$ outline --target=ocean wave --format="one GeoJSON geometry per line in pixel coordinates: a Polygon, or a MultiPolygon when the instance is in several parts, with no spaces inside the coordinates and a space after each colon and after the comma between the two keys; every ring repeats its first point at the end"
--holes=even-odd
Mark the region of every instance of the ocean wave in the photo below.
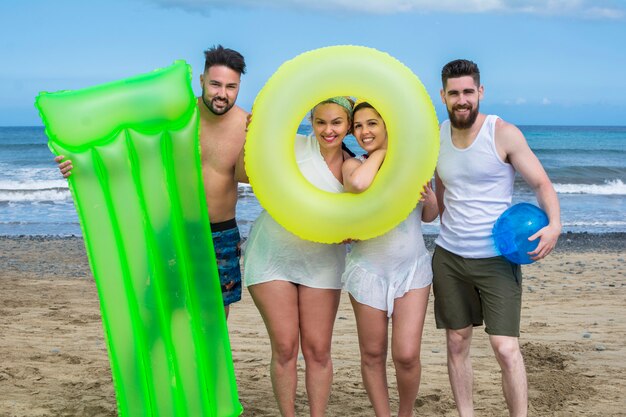
{"type": "Polygon", "coordinates": [[[243,199],[256,198],[253,191],[251,186],[248,184],[243,183],[239,183],[238,186],[238,198],[243,199]]]}
{"type": "Polygon", "coordinates": [[[603,183],[605,184],[563,184],[555,183],[553,184],[556,191],[561,194],[584,194],[607,195],[626,195],[626,185],[619,179],[614,180],[608,180],[603,183]]]}
{"type": "Polygon", "coordinates": [[[55,181],[66,182],[62,177],[56,165],[43,166],[39,163],[35,161],[31,164],[21,164],[17,165],[13,163],[0,162],[0,172],[4,173],[0,182],[0,189],[5,188],[14,188],[6,185],[11,183],[18,184],[27,184],[35,182],[40,182],[55,181]]]}
{"type": "Polygon", "coordinates": [[[581,146],[577,148],[551,148],[531,147],[534,153],[538,155],[547,155],[554,154],[563,155],[564,153],[568,153],[578,155],[582,154],[587,155],[591,154],[595,156],[614,155],[622,155],[626,153],[626,150],[621,148],[610,149],[602,148],[604,149],[591,148],[587,147],[587,148],[581,146]]]}
{"type": "Polygon", "coordinates": [[[66,180],[62,179],[58,180],[38,180],[16,181],[0,181],[0,192],[5,191],[20,191],[37,190],[60,189],[68,189],[68,185],[66,180]]]}
{"type": "Polygon", "coordinates": [[[618,180],[622,180],[626,179],[626,167],[622,166],[611,167],[609,166],[590,166],[574,165],[558,167],[552,167],[545,164],[544,166],[549,176],[553,182],[562,184],[591,183],[599,183],[603,181],[618,180]]]}
{"type": "Polygon", "coordinates": [[[71,193],[67,187],[50,187],[52,188],[34,189],[4,189],[0,188],[0,202],[52,202],[70,200],[71,198],[71,193]]]}

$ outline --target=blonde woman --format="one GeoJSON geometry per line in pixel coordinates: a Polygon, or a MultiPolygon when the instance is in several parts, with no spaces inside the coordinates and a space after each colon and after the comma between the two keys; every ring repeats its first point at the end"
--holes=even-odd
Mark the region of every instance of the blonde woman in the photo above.
{"type": "MultiPolygon", "coordinates": [[[[341,292],[341,276],[344,269],[345,249],[344,244],[320,244],[301,239],[281,227],[267,212],[263,212],[255,222],[244,250],[244,282],[262,316],[270,338],[272,352],[270,368],[273,390],[281,415],[285,417],[295,416],[298,350],[301,346],[306,368],[305,381],[311,416],[324,416],[329,398],[333,372],[331,357],[331,338],[341,292]]],[[[345,97],[335,97],[317,104],[311,113],[313,134],[308,136],[297,135],[295,146],[296,158],[301,172],[311,183],[324,190],[337,193],[343,192],[342,168],[344,161],[352,156],[343,148],[343,141],[351,127],[352,102],[345,97]]]]}

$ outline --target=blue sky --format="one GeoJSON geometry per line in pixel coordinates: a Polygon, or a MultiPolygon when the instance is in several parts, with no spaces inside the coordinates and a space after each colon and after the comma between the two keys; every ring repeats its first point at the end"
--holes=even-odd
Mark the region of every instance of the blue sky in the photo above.
{"type": "Polygon", "coordinates": [[[422,80],[435,103],[439,120],[447,118],[439,97],[441,66],[455,58],[470,58],[480,65],[485,94],[481,109],[517,124],[586,125],[626,125],[626,53],[623,45],[626,40],[626,1],[622,0],[300,0],[119,0],[98,1],[70,0],[3,0],[0,4],[0,54],[3,58],[0,68],[0,126],[42,124],[32,104],[38,92],[82,88],[143,73],[169,65],[176,59],[185,59],[194,68],[194,89],[198,92],[198,76],[203,67],[203,49],[219,43],[239,51],[246,57],[248,72],[243,78],[238,104],[249,110],[261,87],[281,63],[311,49],[338,44],[364,45],[389,53],[407,65],[422,80]]]}

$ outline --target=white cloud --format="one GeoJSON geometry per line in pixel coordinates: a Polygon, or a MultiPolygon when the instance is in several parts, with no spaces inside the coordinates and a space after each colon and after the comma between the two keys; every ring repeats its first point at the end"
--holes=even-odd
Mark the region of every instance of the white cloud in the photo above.
{"type": "Polygon", "coordinates": [[[504,100],[503,103],[504,104],[508,106],[517,105],[523,105],[528,103],[527,99],[522,97],[520,97],[516,98],[511,100],[511,99],[504,100]]]}
{"type": "Polygon", "coordinates": [[[592,7],[588,9],[588,17],[594,18],[619,20],[625,17],[625,12],[623,9],[613,8],[608,8],[592,7]]]}
{"type": "Polygon", "coordinates": [[[552,104],[552,101],[548,98],[544,97],[544,98],[540,100],[534,99],[529,100],[524,97],[519,97],[512,99],[507,99],[502,102],[504,105],[511,106],[534,105],[540,104],[541,105],[547,106],[552,104]]]}
{"type": "Polygon", "coordinates": [[[301,10],[337,10],[377,14],[391,14],[411,12],[422,13],[436,12],[455,13],[470,13],[474,14],[489,13],[522,14],[562,16],[571,16],[583,18],[621,20],[626,16],[626,6],[623,2],[614,0],[315,0],[180,0],[145,0],[166,7],[174,7],[183,9],[193,12],[207,13],[214,9],[237,8],[285,8],[301,10]]]}

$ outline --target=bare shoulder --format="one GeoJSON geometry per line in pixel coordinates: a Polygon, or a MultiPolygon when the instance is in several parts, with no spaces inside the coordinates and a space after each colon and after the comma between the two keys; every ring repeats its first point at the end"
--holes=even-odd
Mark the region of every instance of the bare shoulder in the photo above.
{"type": "Polygon", "coordinates": [[[504,120],[499,117],[496,122],[496,134],[503,136],[513,136],[520,135],[523,137],[521,130],[515,125],[504,120]]]}
{"type": "Polygon", "coordinates": [[[201,136],[215,140],[226,140],[231,141],[234,139],[239,139],[243,140],[245,136],[245,130],[246,120],[248,113],[241,108],[235,105],[226,114],[219,116],[209,114],[201,118],[202,125],[201,136]]]}
{"type": "Polygon", "coordinates": [[[519,128],[515,125],[499,118],[496,122],[495,131],[495,138],[498,148],[504,150],[506,154],[507,154],[516,149],[527,146],[525,137],[519,128]]]}
{"type": "Polygon", "coordinates": [[[234,116],[236,116],[233,124],[234,134],[236,137],[237,141],[242,143],[245,141],[246,133],[247,119],[249,114],[247,111],[236,105],[230,110],[235,111],[234,116]]]}
{"type": "Polygon", "coordinates": [[[245,141],[247,120],[249,113],[240,107],[236,105],[230,110],[233,112],[230,125],[234,138],[231,139],[243,143],[244,139],[245,141]]]}
{"type": "Polygon", "coordinates": [[[250,113],[245,110],[237,105],[234,105],[231,110],[236,115],[238,119],[243,119],[244,121],[244,123],[246,119],[250,113]]]}

